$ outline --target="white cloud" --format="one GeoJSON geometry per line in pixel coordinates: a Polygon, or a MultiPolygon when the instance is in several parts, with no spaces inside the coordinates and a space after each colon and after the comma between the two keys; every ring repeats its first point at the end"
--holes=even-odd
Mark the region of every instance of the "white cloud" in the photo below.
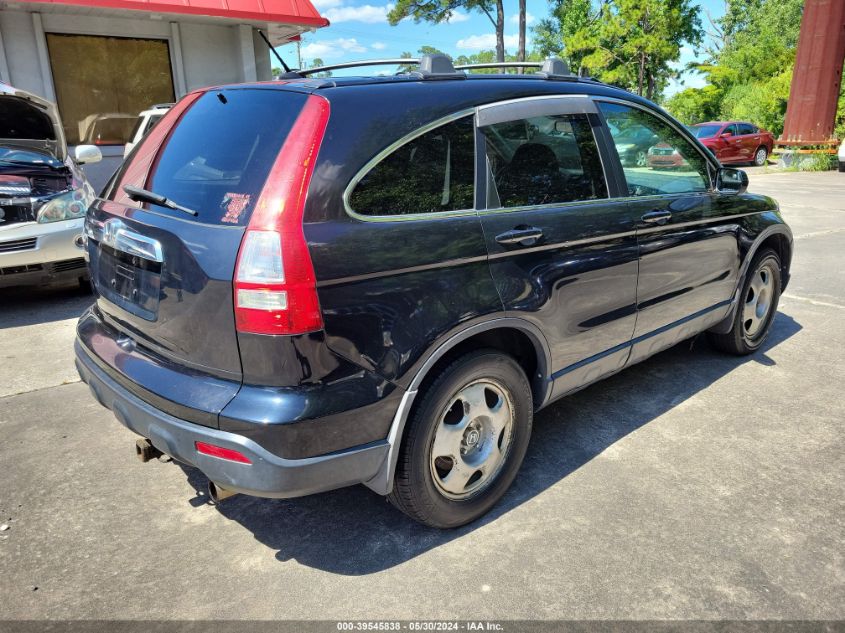
{"type": "MultiPolygon", "coordinates": [[[[472,35],[466,38],[456,41],[456,47],[460,49],[480,51],[481,50],[493,50],[496,46],[496,39],[495,34],[489,33],[481,35],[472,35]]],[[[515,49],[518,45],[518,35],[504,35],[504,44],[506,49],[515,49]]]]}
{"type": "Polygon", "coordinates": [[[318,42],[313,42],[303,45],[301,49],[301,55],[304,60],[312,60],[316,58],[320,58],[324,60],[341,57],[348,53],[362,53],[367,51],[366,47],[362,45],[354,38],[339,38],[334,40],[326,40],[318,42]]]}
{"type": "Polygon", "coordinates": [[[448,23],[453,24],[467,21],[471,18],[469,14],[458,11],[454,11],[448,21],[448,23]]]}
{"type": "Polygon", "coordinates": [[[312,3],[317,10],[321,12],[326,10],[340,6],[343,2],[343,0],[312,0],[312,3]]]}
{"type": "Polygon", "coordinates": [[[371,48],[375,50],[383,50],[387,48],[386,44],[382,42],[374,42],[371,44],[371,48]]]}
{"type": "Polygon", "coordinates": [[[367,4],[358,6],[337,6],[330,8],[322,13],[324,17],[328,18],[331,23],[337,23],[353,21],[368,23],[385,23],[387,20],[387,13],[393,8],[394,4],[389,4],[381,6],[377,6],[367,4]]]}
{"type": "MultiPolygon", "coordinates": [[[[532,14],[530,12],[526,12],[526,25],[530,25],[536,22],[536,17],[532,14]]],[[[515,13],[509,18],[509,22],[518,26],[519,22],[519,13],[515,13]]]]}

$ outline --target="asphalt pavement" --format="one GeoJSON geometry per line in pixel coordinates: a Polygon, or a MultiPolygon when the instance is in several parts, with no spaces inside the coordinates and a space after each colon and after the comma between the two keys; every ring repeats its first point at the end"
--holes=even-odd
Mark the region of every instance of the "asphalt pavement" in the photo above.
{"type": "Polygon", "coordinates": [[[702,339],[689,341],[549,407],[538,415],[528,456],[513,488],[489,517],[456,531],[421,528],[362,486],[295,500],[265,500],[238,496],[217,507],[206,504],[204,476],[171,462],[140,463],[134,456],[134,436],[94,401],[72,366],[74,320],[92,298],[76,289],[3,292],[0,313],[0,526],[0,603],[0,619],[209,618],[346,619],[350,618],[571,619],[845,619],[845,478],[843,440],[845,372],[845,173],[753,173],[750,189],[777,197],[796,236],[792,278],[765,349],[748,359],[720,355],[702,339]]]}

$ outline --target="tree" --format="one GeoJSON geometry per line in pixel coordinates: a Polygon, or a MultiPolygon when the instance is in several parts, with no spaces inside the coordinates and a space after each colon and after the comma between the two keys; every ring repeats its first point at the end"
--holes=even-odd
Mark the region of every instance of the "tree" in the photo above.
{"type": "Polygon", "coordinates": [[[597,19],[597,13],[593,12],[590,0],[556,0],[552,3],[551,17],[541,20],[533,29],[535,49],[544,57],[557,56],[567,60],[571,69],[578,71],[582,68],[583,53],[568,51],[565,43],[571,41],[572,37],[579,31],[586,28],[592,20],[597,19]]]}
{"type": "Polygon", "coordinates": [[[407,17],[413,18],[416,24],[422,21],[438,24],[449,20],[457,9],[469,11],[479,11],[485,15],[494,27],[496,36],[496,53],[498,61],[504,61],[504,26],[505,22],[503,0],[397,0],[396,5],[388,12],[388,22],[394,26],[407,17]]]}
{"type": "Polygon", "coordinates": [[[720,119],[721,111],[720,111],[723,94],[719,89],[712,85],[708,85],[701,89],[688,88],[672,96],[666,104],[666,109],[682,122],[686,124],[692,124],[710,120],[720,119]]]}
{"type": "Polygon", "coordinates": [[[717,44],[708,48],[706,63],[694,67],[706,77],[707,83],[703,88],[683,90],[666,103],[669,110],[689,123],[716,118],[749,120],[767,129],[777,135],[781,134],[789,94],[804,0],[727,0],[725,16],[711,23],[710,35],[719,37],[717,44]]]}
{"type": "Polygon", "coordinates": [[[655,98],[673,75],[678,73],[670,66],[680,58],[681,47],[685,45],[700,46],[703,34],[698,5],[691,5],[691,0],[605,0],[598,9],[598,14],[564,41],[564,47],[570,54],[583,55],[581,62],[601,79],[634,90],[650,99],[655,98]]]}
{"type": "MultiPolygon", "coordinates": [[[[470,56],[462,55],[455,59],[455,65],[481,64],[497,62],[496,56],[496,52],[492,50],[484,50],[470,56]]],[[[533,61],[537,62],[542,61],[543,57],[538,51],[533,51],[526,55],[526,60],[519,60],[518,55],[506,54],[504,62],[523,61],[533,61]]],[[[497,74],[513,72],[513,68],[508,69],[489,68],[485,69],[473,69],[471,72],[475,74],[497,74]]]]}
{"type": "MultiPolygon", "coordinates": [[[[417,52],[418,53],[417,57],[421,57],[425,55],[442,54],[446,54],[435,47],[425,45],[420,47],[417,52]]],[[[398,72],[404,73],[408,73],[416,70],[416,64],[402,64],[398,68],[398,72]]],[[[413,59],[414,57],[411,52],[401,52],[400,57],[404,59],[413,59]]]]}
{"type": "MultiPolygon", "coordinates": [[[[526,0],[519,0],[518,26],[518,51],[517,55],[518,61],[525,61],[526,51],[526,0]]],[[[520,74],[522,71],[520,68],[520,74]]]]}
{"type": "MultiPolygon", "coordinates": [[[[317,68],[321,67],[325,65],[324,61],[318,57],[313,59],[310,68],[317,68]]],[[[332,76],[332,71],[326,71],[317,73],[310,76],[317,77],[323,77],[323,78],[332,76]]]]}

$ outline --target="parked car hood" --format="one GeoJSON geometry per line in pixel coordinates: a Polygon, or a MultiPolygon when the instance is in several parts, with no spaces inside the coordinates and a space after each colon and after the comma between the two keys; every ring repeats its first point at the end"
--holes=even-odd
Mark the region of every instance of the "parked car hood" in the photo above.
{"type": "Polygon", "coordinates": [[[13,143],[9,143],[4,139],[0,139],[0,173],[7,175],[25,175],[30,176],[54,174],[58,171],[68,172],[68,166],[56,157],[52,152],[42,148],[35,148],[17,145],[13,143]]]}
{"type": "Polygon", "coordinates": [[[47,154],[62,163],[67,155],[67,147],[61,122],[56,105],[31,93],[17,89],[0,81],[0,147],[19,150],[32,150],[40,154],[47,154]]]}

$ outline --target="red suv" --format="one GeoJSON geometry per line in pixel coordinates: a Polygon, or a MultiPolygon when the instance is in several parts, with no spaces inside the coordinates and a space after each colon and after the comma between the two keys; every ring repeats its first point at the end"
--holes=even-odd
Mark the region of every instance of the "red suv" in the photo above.
{"type": "Polygon", "coordinates": [[[765,165],[774,145],[774,135],[748,122],[728,121],[712,121],[691,126],[690,130],[716,157],[721,163],[752,163],[759,166],[765,165]]]}

